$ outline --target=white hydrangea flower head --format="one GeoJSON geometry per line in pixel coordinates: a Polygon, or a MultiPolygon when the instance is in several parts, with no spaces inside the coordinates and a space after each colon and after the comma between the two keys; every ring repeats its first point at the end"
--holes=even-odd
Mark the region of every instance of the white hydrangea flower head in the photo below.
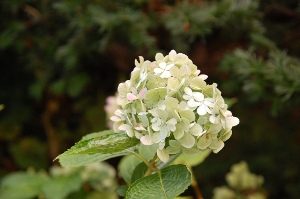
{"type": "Polygon", "coordinates": [[[224,141],[230,138],[232,133],[231,128],[239,123],[238,118],[234,117],[231,112],[227,110],[227,106],[216,84],[209,85],[205,82],[207,75],[201,74],[196,65],[184,54],[172,50],[169,54],[165,56],[161,53],[157,53],[153,62],[145,61],[143,57],[139,57],[139,61],[135,61],[135,67],[131,74],[131,78],[118,86],[117,104],[121,107],[111,118],[114,123],[113,127],[116,132],[124,132],[130,137],[135,137],[141,141],[141,144],[147,145],[158,144],[157,155],[164,162],[168,161],[170,155],[182,152],[188,155],[193,155],[202,150],[210,149],[216,153],[224,147],[224,141]]]}

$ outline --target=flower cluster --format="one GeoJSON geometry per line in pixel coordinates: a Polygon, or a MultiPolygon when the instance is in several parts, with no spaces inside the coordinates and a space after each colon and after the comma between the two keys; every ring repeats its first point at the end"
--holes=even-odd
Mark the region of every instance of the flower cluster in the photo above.
{"type": "Polygon", "coordinates": [[[246,162],[242,161],[242,162],[235,164],[231,167],[231,171],[226,176],[226,180],[229,186],[230,187],[224,186],[215,188],[214,190],[214,194],[213,199],[267,199],[265,191],[262,187],[263,181],[264,181],[263,177],[252,173],[250,173],[248,166],[246,162]]]}
{"type": "Polygon", "coordinates": [[[155,61],[151,62],[140,57],[139,61],[135,61],[136,66],[132,72],[130,80],[123,83],[119,84],[118,89],[117,103],[122,108],[115,111],[115,115],[110,118],[114,121],[113,128],[116,132],[125,131],[129,137],[135,137],[140,140],[142,144],[147,145],[158,144],[157,155],[164,162],[168,161],[170,155],[175,154],[181,151],[186,154],[195,154],[201,150],[210,149],[217,154],[223,147],[225,142],[232,134],[231,128],[239,123],[238,118],[232,116],[231,112],[227,110],[227,107],[216,84],[209,85],[205,82],[207,75],[201,74],[196,65],[184,54],[175,52],[173,49],[167,56],[157,53],[155,57],[155,61]]]}

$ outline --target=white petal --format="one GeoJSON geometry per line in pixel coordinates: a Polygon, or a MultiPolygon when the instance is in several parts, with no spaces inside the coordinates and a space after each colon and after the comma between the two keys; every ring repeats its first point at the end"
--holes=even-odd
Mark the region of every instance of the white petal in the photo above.
{"type": "Polygon", "coordinates": [[[184,92],[188,95],[192,96],[193,92],[192,91],[189,87],[185,87],[184,90],[184,92]]]}
{"type": "Polygon", "coordinates": [[[168,70],[170,70],[172,66],[173,68],[174,64],[172,63],[170,64],[168,64],[165,69],[168,70]]]}
{"type": "Polygon", "coordinates": [[[177,54],[175,50],[171,50],[169,54],[169,59],[170,61],[174,61],[175,58],[177,54]]]}
{"type": "Polygon", "coordinates": [[[154,70],[155,74],[159,74],[163,72],[164,70],[160,68],[155,68],[154,70]]]}
{"type": "Polygon", "coordinates": [[[206,109],[207,107],[203,104],[199,106],[197,110],[197,113],[202,116],[203,114],[204,116],[207,112],[206,109]]]}
{"type": "Polygon", "coordinates": [[[120,117],[114,116],[110,117],[111,120],[117,122],[118,121],[122,121],[120,117]]]}
{"type": "Polygon", "coordinates": [[[209,119],[211,123],[215,123],[216,118],[215,115],[211,115],[209,118],[209,119]]]}
{"type": "Polygon", "coordinates": [[[146,136],[141,137],[140,142],[141,140],[142,144],[147,145],[152,145],[153,143],[149,135],[144,135],[146,136]]]}
{"type": "Polygon", "coordinates": [[[186,100],[188,100],[192,98],[192,96],[188,95],[183,95],[183,98],[186,100]]]}
{"type": "Polygon", "coordinates": [[[165,69],[166,69],[166,63],[164,62],[160,62],[159,65],[160,68],[165,69]]]}
{"type": "Polygon", "coordinates": [[[187,102],[188,106],[192,107],[196,107],[196,103],[194,99],[192,98],[187,102]]]}
{"type": "Polygon", "coordinates": [[[198,92],[194,92],[193,95],[194,99],[197,101],[203,101],[204,99],[204,95],[202,93],[198,92]]]}
{"type": "Polygon", "coordinates": [[[165,144],[165,142],[160,142],[158,146],[159,146],[159,150],[162,150],[164,148],[165,144]]]}
{"type": "Polygon", "coordinates": [[[230,125],[233,126],[235,126],[239,124],[239,119],[236,117],[232,117],[230,121],[230,125]]]}
{"type": "Polygon", "coordinates": [[[167,78],[171,77],[171,75],[169,71],[165,71],[159,76],[162,78],[167,78]]]}
{"type": "Polygon", "coordinates": [[[119,126],[118,129],[121,130],[126,131],[132,128],[131,127],[131,126],[127,124],[123,124],[119,126]]]}
{"type": "Polygon", "coordinates": [[[207,75],[203,74],[198,76],[203,80],[205,80],[209,77],[207,75]]]}

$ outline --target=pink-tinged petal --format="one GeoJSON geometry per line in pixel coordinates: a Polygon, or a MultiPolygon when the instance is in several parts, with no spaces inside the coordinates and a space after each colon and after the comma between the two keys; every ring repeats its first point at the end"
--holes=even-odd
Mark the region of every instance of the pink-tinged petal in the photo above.
{"type": "Polygon", "coordinates": [[[203,74],[198,76],[203,80],[205,80],[209,77],[207,75],[203,74]]]}
{"type": "Polygon", "coordinates": [[[142,144],[147,145],[152,145],[153,143],[149,135],[144,135],[146,136],[142,136],[140,140],[142,143],[142,144]]]}
{"type": "Polygon", "coordinates": [[[147,88],[144,88],[140,90],[139,94],[141,98],[142,99],[143,99],[147,91],[147,88]]]}
{"type": "Polygon", "coordinates": [[[225,116],[228,117],[232,117],[232,112],[227,110],[225,113],[225,116]]]}
{"type": "Polygon", "coordinates": [[[121,118],[116,116],[112,116],[111,118],[110,116],[110,120],[115,121],[115,122],[122,121],[122,119],[121,118]]]}
{"type": "Polygon", "coordinates": [[[239,124],[239,119],[236,117],[231,117],[230,122],[231,126],[235,126],[239,124]]]}
{"type": "Polygon", "coordinates": [[[131,93],[127,93],[127,99],[130,101],[136,100],[138,98],[136,96],[131,93]]]}

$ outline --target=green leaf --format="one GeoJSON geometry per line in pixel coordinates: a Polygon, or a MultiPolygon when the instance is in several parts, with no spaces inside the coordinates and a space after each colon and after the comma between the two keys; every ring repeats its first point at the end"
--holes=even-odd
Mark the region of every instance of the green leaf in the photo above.
{"type": "Polygon", "coordinates": [[[5,176],[2,180],[0,188],[0,198],[11,199],[21,199],[34,198],[41,192],[42,186],[45,184],[48,179],[47,177],[41,174],[27,173],[21,172],[18,172],[5,176]]]}
{"type": "Polygon", "coordinates": [[[78,173],[70,176],[59,176],[52,179],[45,183],[42,190],[45,196],[45,198],[50,199],[62,199],[66,198],[69,194],[75,191],[77,191],[81,188],[82,180],[82,179],[78,173]]]}
{"type": "Polygon", "coordinates": [[[65,156],[83,154],[88,154],[92,155],[97,153],[106,154],[112,154],[120,152],[135,146],[139,143],[139,140],[135,138],[131,138],[126,135],[127,134],[121,133],[116,133],[114,134],[110,134],[102,135],[98,137],[94,137],[90,139],[86,139],[86,138],[83,139],[77,143],[67,151],[57,157],[59,159],[65,156]]]}
{"type": "Polygon", "coordinates": [[[148,168],[146,164],[143,162],[142,162],[136,166],[132,174],[131,181],[132,182],[134,182],[139,179],[143,177],[145,174],[148,168]]]}
{"type": "Polygon", "coordinates": [[[179,195],[185,191],[191,183],[191,173],[185,165],[171,165],[161,170],[160,174],[153,174],[149,176],[144,177],[134,182],[128,189],[126,195],[126,199],[139,199],[143,198],[152,199],[170,199],[175,197],[179,195]]]}
{"type": "Polygon", "coordinates": [[[194,156],[188,156],[184,154],[180,154],[178,158],[173,162],[176,164],[183,164],[188,166],[191,167],[198,165],[203,162],[206,158],[207,157],[208,157],[211,152],[211,150],[207,149],[208,150],[200,151],[201,152],[194,156]]]}
{"type": "Polygon", "coordinates": [[[59,161],[62,166],[69,167],[76,167],[94,163],[97,162],[103,161],[108,159],[120,156],[122,156],[130,154],[134,149],[135,148],[131,148],[112,154],[103,154],[97,153],[92,155],[86,154],[81,154],[67,155],[58,157],[59,161]]]}
{"type": "Polygon", "coordinates": [[[124,197],[125,197],[127,189],[128,189],[128,186],[127,185],[123,185],[121,186],[120,186],[115,190],[118,194],[119,196],[124,197]]]}
{"type": "Polygon", "coordinates": [[[118,166],[118,169],[121,175],[127,184],[131,184],[131,179],[133,172],[137,165],[141,163],[142,161],[142,160],[138,158],[133,154],[129,155],[128,155],[122,158],[118,166]]]}
{"type": "Polygon", "coordinates": [[[81,140],[87,140],[98,137],[111,134],[115,134],[116,133],[112,130],[104,130],[104,131],[92,133],[88,134],[84,136],[83,136],[81,140]]]}

